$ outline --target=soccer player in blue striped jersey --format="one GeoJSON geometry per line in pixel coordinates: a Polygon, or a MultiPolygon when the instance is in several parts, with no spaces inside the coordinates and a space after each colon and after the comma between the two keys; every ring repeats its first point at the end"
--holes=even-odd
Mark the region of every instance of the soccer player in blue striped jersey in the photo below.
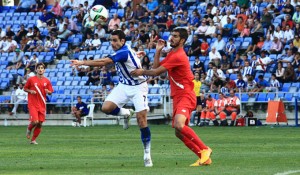
{"type": "Polygon", "coordinates": [[[148,91],[148,87],[145,76],[141,76],[135,77],[129,74],[134,70],[142,68],[140,59],[137,57],[144,54],[144,52],[134,52],[129,46],[125,44],[126,41],[124,32],[120,30],[116,30],[111,33],[111,38],[110,40],[112,48],[115,52],[112,54],[100,59],[95,60],[81,61],[75,60],[71,60],[71,64],[77,66],[83,65],[94,66],[104,66],[110,64],[115,64],[116,68],[119,77],[119,83],[112,91],[107,97],[104,102],[102,107],[102,111],[107,114],[120,116],[124,116],[125,118],[123,129],[127,129],[130,117],[133,115],[134,111],[128,109],[122,108],[128,101],[132,101],[134,105],[138,124],[140,128],[141,135],[141,139],[143,143],[144,147],[144,163],[145,167],[151,167],[153,166],[150,153],[151,142],[151,135],[149,127],[147,125],[147,111],[149,110],[147,96],[148,91]]]}

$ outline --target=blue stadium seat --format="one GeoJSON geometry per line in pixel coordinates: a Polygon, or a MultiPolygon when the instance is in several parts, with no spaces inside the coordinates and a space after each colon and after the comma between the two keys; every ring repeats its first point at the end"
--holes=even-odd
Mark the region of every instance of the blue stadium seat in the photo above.
{"type": "Polygon", "coordinates": [[[262,101],[263,102],[268,100],[266,99],[267,97],[266,93],[258,93],[257,100],[258,101],[262,101]]]}
{"type": "Polygon", "coordinates": [[[290,83],[284,83],[281,90],[283,92],[288,92],[289,90],[289,86],[290,88],[292,84],[290,83]]]}
{"type": "Polygon", "coordinates": [[[245,93],[243,93],[241,97],[241,101],[243,102],[247,102],[249,98],[249,95],[245,93]]]}
{"type": "Polygon", "coordinates": [[[252,37],[245,37],[244,42],[250,42],[248,43],[252,44],[252,37]]]}
{"type": "Polygon", "coordinates": [[[266,100],[274,100],[275,99],[275,95],[277,94],[274,93],[268,93],[266,98],[268,99],[266,100]]]}
{"type": "Polygon", "coordinates": [[[125,12],[124,9],[118,9],[117,13],[120,18],[122,18],[123,17],[125,12]]]}
{"type": "Polygon", "coordinates": [[[236,80],[237,78],[237,74],[230,74],[230,79],[232,80],[236,80]]]}
{"type": "Polygon", "coordinates": [[[50,79],[52,86],[56,86],[57,82],[57,77],[51,77],[51,81],[50,79]]]}
{"type": "Polygon", "coordinates": [[[57,72],[56,76],[59,77],[63,77],[64,76],[64,72],[62,71],[58,71],[60,72],[57,72]]]}
{"type": "Polygon", "coordinates": [[[293,93],[285,93],[285,96],[284,97],[285,101],[292,101],[293,95],[293,93]]]}

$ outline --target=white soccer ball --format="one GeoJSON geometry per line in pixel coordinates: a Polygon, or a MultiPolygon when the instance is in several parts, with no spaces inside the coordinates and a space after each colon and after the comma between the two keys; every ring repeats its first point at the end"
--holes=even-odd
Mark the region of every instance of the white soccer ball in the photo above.
{"type": "Polygon", "coordinates": [[[96,22],[100,20],[101,21],[107,21],[109,14],[107,9],[102,5],[96,5],[92,7],[90,11],[90,16],[92,20],[96,22]]]}

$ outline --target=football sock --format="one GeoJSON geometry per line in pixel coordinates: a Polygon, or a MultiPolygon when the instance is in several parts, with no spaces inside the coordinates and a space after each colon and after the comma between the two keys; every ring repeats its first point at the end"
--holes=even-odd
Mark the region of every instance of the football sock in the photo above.
{"type": "Polygon", "coordinates": [[[145,155],[148,154],[150,155],[151,143],[151,133],[149,127],[144,127],[146,128],[141,128],[140,130],[141,134],[141,138],[144,148],[144,153],[145,155]]]}
{"type": "Polygon", "coordinates": [[[129,109],[124,108],[120,108],[120,110],[118,114],[118,115],[123,116],[129,116],[130,114],[130,113],[129,109]]]}
{"type": "Polygon", "coordinates": [[[31,138],[32,141],[36,140],[36,139],[40,133],[41,132],[41,128],[40,127],[36,127],[34,130],[32,140],[31,138]]]}
{"type": "Polygon", "coordinates": [[[120,108],[118,107],[117,106],[114,110],[107,114],[114,115],[118,115],[120,111],[120,108]]]}
{"type": "Polygon", "coordinates": [[[190,140],[200,148],[201,150],[206,149],[208,148],[196,134],[190,127],[186,126],[184,126],[181,131],[181,134],[188,138],[190,140]]]}
{"type": "Polygon", "coordinates": [[[36,125],[32,125],[32,123],[30,123],[27,128],[30,132],[36,125]]]}
{"type": "Polygon", "coordinates": [[[200,158],[201,158],[201,154],[198,153],[201,151],[199,147],[189,139],[186,137],[184,135],[182,139],[181,137],[181,141],[192,151],[200,158]]]}

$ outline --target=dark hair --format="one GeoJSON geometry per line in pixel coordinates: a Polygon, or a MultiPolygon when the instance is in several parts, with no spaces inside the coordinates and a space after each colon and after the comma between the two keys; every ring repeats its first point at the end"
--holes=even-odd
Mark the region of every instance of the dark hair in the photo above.
{"type": "Polygon", "coordinates": [[[259,75],[258,77],[259,79],[263,79],[263,75],[259,75]]]}
{"type": "Polygon", "coordinates": [[[178,27],[172,30],[174,31],[171,32],[178,32],[179,34],[179,36],[180,38],[185,40],[186,41],[189,35],[188,36],[188,32],[187,29],[183,28],[180,28],[178,27]]]}
{"type": "Polygon", "coordinates": [[[40,67],[38,66],[43,66],[44,70],[46,68],[44,64],[41,62],[39,63],[37,63],[36,68],[40,67]]]}
{"type": "Polygon", "coordinates": [[[126,37],[125,33],[121,30],[115,30],[113,31],[112,31],[111,35],[117,35],[121,41],[123,38],[125,41],[126,37]]]}
{"type": "Polygon", "coordinates": [[[76,97],[82,99],[82,97],[80,96],[78,96],[76,97]]]}

